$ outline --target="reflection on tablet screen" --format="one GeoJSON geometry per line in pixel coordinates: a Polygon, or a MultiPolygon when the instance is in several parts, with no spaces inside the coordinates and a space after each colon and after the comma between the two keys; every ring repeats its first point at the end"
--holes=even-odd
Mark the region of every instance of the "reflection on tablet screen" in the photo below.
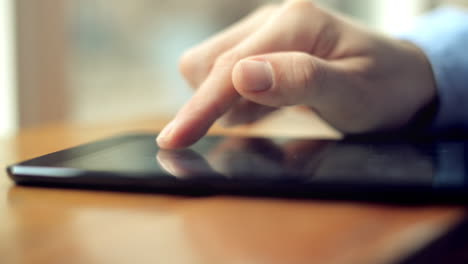
{"type": "Polygon", "coordinates": [[[403,184],[434,185],[463,185],[466,172],[466,144],[453,142],[438,143],[426,142],[366,142],[315,140],[298,140],[228,137],[207,137],[188,149],[180,150],[160,150],[154,145],[154,136],[142,136],[111,147],[57,164],[59,166],[98,171],[109,171],[128,172],[136,177],[143,175],[166,176],[171,175],[181,179],[197,177],[219,177],[239,179],[253,179],[257,178],[286,181],[329,182],[394,183],[403,184]]]}

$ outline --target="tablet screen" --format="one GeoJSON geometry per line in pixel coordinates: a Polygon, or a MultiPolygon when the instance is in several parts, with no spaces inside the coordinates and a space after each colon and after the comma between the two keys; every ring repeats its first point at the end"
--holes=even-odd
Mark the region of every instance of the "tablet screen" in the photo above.
{"type": "Polygon", "coordinates": [[[441,186],[455,186],[464,185],[467,171],[468,149],[466,143],[455,141],[376,141],[351,140],[345,141],[298,139],[277,139],[230,137],[206,137],[190,148],[181,150],[160,150],[155,144],[154,135],[137,135],[114,141],[92,150],[70,149],[48,166],[70,168],[88,171],[114,172],[132,177],[173,177],[177,179],[216,178],[250,180],[317,182],[338,182],[370,184],[379,183],[383,184],[441,186]]]}

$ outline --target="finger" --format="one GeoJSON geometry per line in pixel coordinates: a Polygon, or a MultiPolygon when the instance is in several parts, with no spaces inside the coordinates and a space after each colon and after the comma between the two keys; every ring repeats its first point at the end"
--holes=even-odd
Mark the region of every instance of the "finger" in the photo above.
{"type": "Polygon", "coordinates": [[[355,58],[337,61],[326,61],[305,53],[295,52],[281,52],[251,57],[240,61],[233,70],[233,81],[235,88],[242,97],[259,104],[275,107],[294,105],[302,105],[311,108],[326,121],[331,119],[336,128],[349,133],[357,133],[370,124],[379,122],[365,118],[370,107],[373,103],[372,99],[372,91],[367,88],[366,82],[352,71],[355,64],[363,63],[360,58],[355,58]]]}
{"type": "Polygon", "coordinates": [[[256,103],[273,107],[278,107],[296,105],[305,105],[316,108],[320,111],[320,106],[333,100],[330,95],[336,94],[336,91],[349,84],[349,74],[336,65],[305,53],[297,52],[280,52],[247,58],[237,63],[233,71],[233,84],[241,96],[256,103]]]}
{"type": "Polygon", "coordinates": [[[157,141],[160,147],[172,149],[185,147],[191,145],[205,134],[211,125],[237,102],[239,95],[232,85],[232,70],[238,61],[252,55],[289,50],[296,50],[305,52],[309,50],[313,39],[310,35],[316,36],[316,29],[310,31],[303,19],[311,14],[316,16],[317,10],[311,2],[299,1],[285,6],[276,12],[260,29],[229,51],[218,57],[210,74],[187,104],[183,106],[174,119],[161,133],[157,141]]]}
{"type": "Polygon", "coordinates": [[[180,71],[184,77],[192,87],[196,89],[207,77],[217,57],[233,47],[243,40],[253,32],[258,29],[259,26],[266,21],[269,16],[277,9],[277,5],[268,5],[260,8],[249,15],[244,19],[211,38],[184,53],[179,64],[180,71]]]}

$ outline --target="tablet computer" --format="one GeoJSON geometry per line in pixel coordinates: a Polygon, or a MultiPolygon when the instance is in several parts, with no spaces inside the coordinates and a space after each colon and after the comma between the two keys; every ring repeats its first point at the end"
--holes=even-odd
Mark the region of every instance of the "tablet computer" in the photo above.
{"type": "Polygon", "coordinates": [[[341,200],[356,200],[411,203],[415,202],[432,203],[436,202],[463,203],[468,200],[468,140],[400,139],[351,139],[341,140],[207,136],[190,148],[179,150],[162,150],[157,147],[154,134],[127,134],[75,147],[16,164],[7,168],[9,175],[17,184],[30,185],[104,189],[197,195],[227,194],[234,195],[290,197],[341,200]]]}

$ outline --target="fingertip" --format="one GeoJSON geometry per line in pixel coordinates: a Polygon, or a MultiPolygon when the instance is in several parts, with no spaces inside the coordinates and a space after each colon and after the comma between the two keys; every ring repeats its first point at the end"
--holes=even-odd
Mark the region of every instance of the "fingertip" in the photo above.
{"type": "Polygon", "coordinates": [[[173,149],[172,144],[170,139],[164,136],[161,135],[163,134],[159,134],[156,138],[156,144],[162,149],[173,149]]]}
{"type": "Polygon", "coordinates": [[[156,141],[157,146],[162,149],[172,149],[171,146],[170,141],[169,143],[166,139],[159,137],[161,136],[158,136],[155,141],[156,141]]]}
{"type": "Polygon", "coordinates": [[[195,123],[193,120],[177,119],[177,121],[173,121],[166,126],[157,137],[156,140],[157,145],[162,149],[173,150],[186,148],[192,145],[205,135],[209,127],[202,126],[198,123],[195,123]]]}
{"type": "Polygon", "coordinates": [[[191,145],[191,143],[181,142],[183,141],[178,141],[172,138],[170,138],[158,136],[156,140],[156,143],[160,149],[169,150],[173,150],[182,149],[187,147],[191,145]]]}
{"type": "Polygon", "coordinates": [[[156,143],[160,149],[169,150],[173,150],[182,149],[187,147],[191,145],[183,142],[179,142],[175,140],[166,138],[162,138],[158,136],[156,140],[156,143]]]}
{"type": "Polygon", "coordinates": [[[174,149],[179,148],[176,143],[173,136],[175,123],[174,120],[164,127],[164,128],[157,137],[156,140],[157,145],[162,149],[174,149]]]}

